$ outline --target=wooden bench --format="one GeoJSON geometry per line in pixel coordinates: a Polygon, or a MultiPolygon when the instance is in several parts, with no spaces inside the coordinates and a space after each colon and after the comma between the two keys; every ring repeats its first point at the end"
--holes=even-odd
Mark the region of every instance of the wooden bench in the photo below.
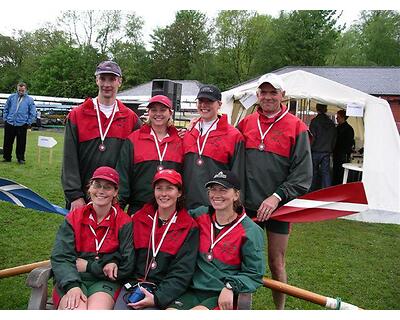
{"type": "MultiPolygon", "coordinates": [[[[29,273],[26,283],[29,288],[30,286],[32,290],[28,305],[28,310],[53,310],[54,306],[51,297],[48,297],[48,285],[49,281],[52,277],[52,271],[50,266],[36,268],[29,273]]],[[[237,310],[251,310],[252,304],[252,293],[240,293],[237,298],[237,310]]]]}

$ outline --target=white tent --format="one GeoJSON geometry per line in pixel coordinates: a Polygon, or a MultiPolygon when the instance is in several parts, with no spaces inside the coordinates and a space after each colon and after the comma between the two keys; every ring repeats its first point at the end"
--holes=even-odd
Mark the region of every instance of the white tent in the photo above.
{"type": "MultiPolygon", "coordinates": [[[[349,103],[356,103],[364,106],[364,150],[363,173],[362,179],[367,197],[369,210],[348,217],[359,221],[400,224],[400,139],[390,107],[387,101],[367,94],[352,88],[307,72],[299,70],[280,75],[285,84],[286,96],[292,99],[307,99],[326,104],[330,106],[336,106],[345,109],[349,103]]],[[[240,99],[241,109],[246,109],[253,104],[257,84],[255,80],[222,93],[222,112],[226,113],[230,120],[234,108],[240,99]]]]}

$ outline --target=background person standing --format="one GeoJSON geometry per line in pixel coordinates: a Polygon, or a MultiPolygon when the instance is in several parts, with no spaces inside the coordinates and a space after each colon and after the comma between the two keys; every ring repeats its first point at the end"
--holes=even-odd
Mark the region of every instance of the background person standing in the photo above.
{"type": "Polygon", "coordinates": [[[312,119],[309,127],[313,136],[311,148],[313,167],[313,178],[310,191],[312,191],[331,186],[330,165],[330,159],[336,140],[336,128],[334,122],[326,115],[327,109],[327,105],[317,103],[316,108],[318,115],[312,119]]]}
{"type": "Polygon", "coordinates": [[[351,154],[353,150],[354,143],[354,130],[346,121],[348,117],[345,110],[339,110],[336,115],[336,119],[338,124],[336,128],[337,130],[337,138],[335,146],[333,153],[333,185],[337,185],[343,183],[343,178],[344,168],[341,166],[345,163],[350,162],[351,154]]]}
{"type": "Polygon", "coordinates": [[[17,86],[17,92],[13,94],[8,98],[4,107],[3,117],[4,121],[4,125],[3,162],[11,162],[13,145],[15,139],[16,137],[16,156],[19,164],[24,164],[25,160],[26,140],[28,128],[36,118],[36,107],[33,98],[27,94],[27,85],[21,81],[17,86]]]}

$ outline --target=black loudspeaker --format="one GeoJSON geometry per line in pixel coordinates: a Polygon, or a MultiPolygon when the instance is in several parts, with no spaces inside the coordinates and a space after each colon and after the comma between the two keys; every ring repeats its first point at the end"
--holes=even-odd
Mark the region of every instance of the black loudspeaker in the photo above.
{"type": "Polygon", "coordinates": [[[152,81],[152,91],[151,96],[160,95],[164,95],[171,99],[175,111],[180,111],[181,105],[181,100],[182,84],[174,82],[170,80],[166,79],[156,79],[152,81]]]}

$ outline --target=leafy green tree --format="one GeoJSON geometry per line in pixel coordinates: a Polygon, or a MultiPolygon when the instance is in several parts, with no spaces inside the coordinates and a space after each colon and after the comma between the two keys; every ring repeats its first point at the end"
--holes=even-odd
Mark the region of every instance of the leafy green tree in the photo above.
{"type": "Polygon", "coordinates": [[[96,65],[105,57],[98,54],[97,50],[89,46],[78,48],[73,47],[67,44],[60,44],[45,54],[38,62],[38,66],[32,77],[33,86],[31,87],[35,89],[35,94],[54,96],[67,97],[84,98],[88,96],[95,96],[97,93],[97,88],[95,83],[94,72],[96,65]]]}
{"type": "Polygon", "coordinates": [[[216,52],[216,60],[217,71],[216,73],[217,81],[221,87],[226,88],[236,83],[246,80],[254,74],[254,60],[255,54],[266,31],[270,23],[271,17],[264,15],[260,15],[253,11],[227,10],[229,11],[222,11],[217,15],[215,28],[216,30],[215,42],[216,52]]]}
{"type": "Polygon", "coordinates": [[[363,11],[361,15],[361,23],[360,28],[361,30],[362,48],[365,54],[367,60],[370,64],[382,66],[400,66],[400,13],[395,11],[383,11],[377,10],[375,11],[363,11]]]}
{"type": "Polygon", "coordinates": [[[16,83],[19,79],[19,72],[18,68],[21,62],[22,54],[19,46],[17,41],[10,37],[4,36],[0,34],[0,92],[7,92],[14,91],[16,83]]]}
{"type": "Polygon", "coordinates": [[[331,52],[338,37],[343,27],[338,25],[337,20],[336,11],[328,10],[305,10],[301,11],[281,12],[279,17],[272,21],[271,28],[264,38],[257,54],[256,60],[261,73],[288,65],[312,66],[325,65],[327,58],[331,52]]]}
{"type": "Polygon", "coordinates": [[[153,66],[152,71],[153,77],[167,77],[173,79],[185,79],[191,72],[191,67],[196,61],[210,46],[210,40],[207,25],[207,18],[205,14],[194,10],[183,10],[176,13],[174,22],[170,25],[164,28],[157,28],[153,33],[151,42],[153,47],[151,53],[152,64],[153,66]]]}

